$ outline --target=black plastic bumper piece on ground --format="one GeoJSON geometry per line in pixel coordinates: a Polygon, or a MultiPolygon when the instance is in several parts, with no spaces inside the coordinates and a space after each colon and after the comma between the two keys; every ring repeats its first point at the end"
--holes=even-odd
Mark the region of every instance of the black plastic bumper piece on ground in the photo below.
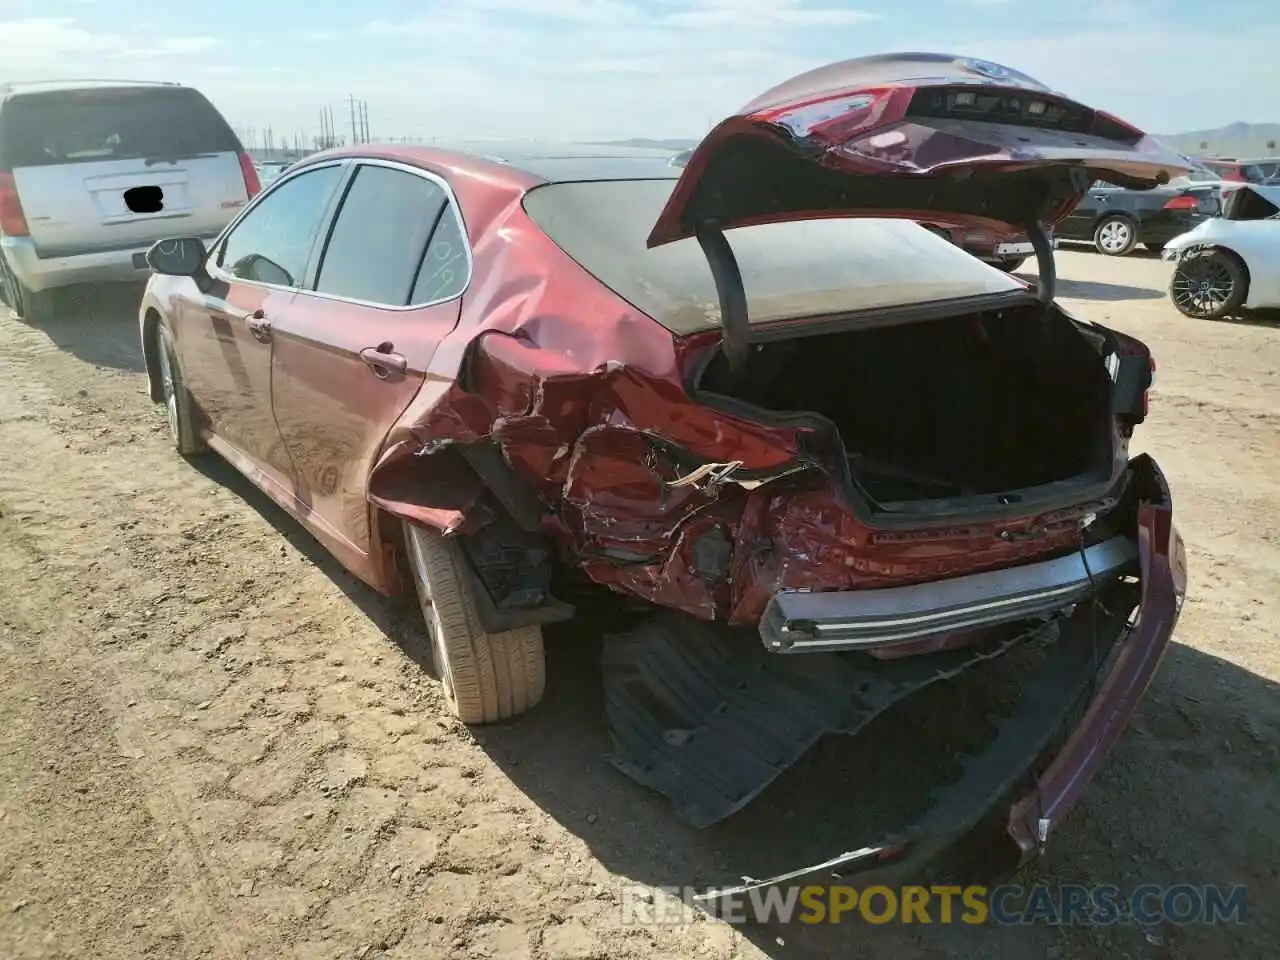
{"type": "MultiPolygon", "coordinates": [[[[1139,601],[1136,584],[1119,584],[1101,594],[1099,606],[1083,605],[1064,623],[1039,672],[1029,681],[1012,712],[997,722],[994,735],[980,752],[963,756],[960,778],[933,791],[924,814],[908,827],[893,836],[872,839],[856,838],[846,849],[854,852],[838,854],[827,860],[766,879],[749,880],[737,886],[716,888],[695,899],[710,908],[729,897],[786,883],[822,883],[857,875],[860,883],[896,884],[922,881],[936,868],[946,851],[970,833],[1011,794],[1060,737],[1069,734],[1077,708],[1086,701],[1101,667],[1126,635],[1130,613],[1139,601]]],[[[945,876],[931,879],[946,883],[953,879],[945,876]]]]}
{"type": "Polygon", "coordinates": [[[979,662],[1000,655],[1031,638],[1050,639],[1057,628],[1055,621],[1035,628],[1007,625],[980,646],[882,662],[867,657],[820,653],[782,658],[765,651],[752,628],[728,628],[664,610],[626,633],[605,638],[602,660],[606,715],[616,750],[612,762],[631,778],[671,798],[679,815],[696,827],[707,827],[742,809],[827,733],[855,733],[882,711],[931,682],[948,678],[979,662]]]}

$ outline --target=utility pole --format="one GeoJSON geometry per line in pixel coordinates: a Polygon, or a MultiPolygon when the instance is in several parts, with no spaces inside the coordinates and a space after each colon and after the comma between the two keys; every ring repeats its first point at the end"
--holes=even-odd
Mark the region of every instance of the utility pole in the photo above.
{"type": "Polygon", "coordinates": [[[368,121],[368,105],[367,101],[361,101],[361,123],[363,139],[364,144],[370,142],[370,135],[368,121]]]}
{"type": "Polygon", "coordinates": [[[347,100],[352,133],[352,144],[359,143],[359,138],[357,124],[356,101],[353,95],[349,94],[347,100]]]}

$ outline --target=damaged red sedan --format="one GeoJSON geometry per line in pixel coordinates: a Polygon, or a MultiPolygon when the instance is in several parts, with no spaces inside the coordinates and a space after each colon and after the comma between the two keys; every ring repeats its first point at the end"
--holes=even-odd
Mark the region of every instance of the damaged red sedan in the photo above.
{"type": "Polygon", "coordinates": [[[939,787],[922,819],[810,870],[819,875],[920,866],[995,810],[1021,856],[1035,852],[1077,798],[1129,718],[1170,640],[1185,589],[1184,557],[1165,480],[1149,456],[1128,459],[1129,438],[1144,419],[1155,364],[1142,342],[1070,316],[1055,303],[1050,231],[1096,179],[1141,189],[1184,171],[1182,159],[1129,125],[999,65],[944,54],[899,54],[838,63],[783,83],[717,126],[679,169],[660,159],[560,151],[489,157],[437,150],[363,145],[306,158],[259,195],[208,249],[195,237],[157,243],[139,322],[153,401],[165,404],[178,451],[220,453],[299,520],[356,575],[386,594],[416,590],[448,702],[466,723],[497,721],[532,708],[544,694],[542,627],[576,612],[551,579],[553,568],[651,605],[651,615],[603,644],[604,699],[621,769],[665,796],[696,826],[716,823],[745,806],[826,733],[853,733],[919,690],[1035,650],[1035,668],[981,746],[965,745],[961,776],[939,787]],[[912,221],[1027,235],[1040,263],[1035,286],[986,265],[912,221]]]}

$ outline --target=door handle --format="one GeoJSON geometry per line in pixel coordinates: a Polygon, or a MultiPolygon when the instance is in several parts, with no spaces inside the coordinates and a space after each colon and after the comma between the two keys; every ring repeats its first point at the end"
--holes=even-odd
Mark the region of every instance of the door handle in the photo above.
{"type": "Polygon", "coordinates": [[[407,361],[404,356],[394,352],[394,346],[390,343],[383,343],[375,348],[363,348],[359,353],[361,360],[381,379],[387,379],[392,372],[402,374],[407,370],[407,361]]]}
{"type": "Polygon", "coordinates": [[[246,317],[246,324],[252,336],[257,340],[264,343],[269,342],[271,338],[271,323],[266,319],[263,310],[259,309],[254,311],[246,317]]]}

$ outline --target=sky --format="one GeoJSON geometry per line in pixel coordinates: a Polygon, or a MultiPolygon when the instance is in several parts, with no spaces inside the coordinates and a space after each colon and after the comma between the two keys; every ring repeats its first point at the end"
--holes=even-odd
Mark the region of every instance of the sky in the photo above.
{"type": "Polygon", "coordinates": [[[332,105],[338,133],[350,132],[346,96],[366,99],[372,136],[470,140],[539,138],[554,141],[632,137],[698,137],[724,116],[781,80],[825,63],[894,50],[928,50],[984,58],[1022,70],[1069,96],[1116,114],[1150,132],[1173,133],[1245,122],[1280,122],[1280,4],[1273,0],[918,0],[900,3],[848,0],[374,0],[204,0],[199,4],[160,4],[152,0],[0,0],[0,80],[88,77],[176,80],[200,88],[239,130],[273,128],[276,138],[318,134],[320,106],[332,105]]]}

